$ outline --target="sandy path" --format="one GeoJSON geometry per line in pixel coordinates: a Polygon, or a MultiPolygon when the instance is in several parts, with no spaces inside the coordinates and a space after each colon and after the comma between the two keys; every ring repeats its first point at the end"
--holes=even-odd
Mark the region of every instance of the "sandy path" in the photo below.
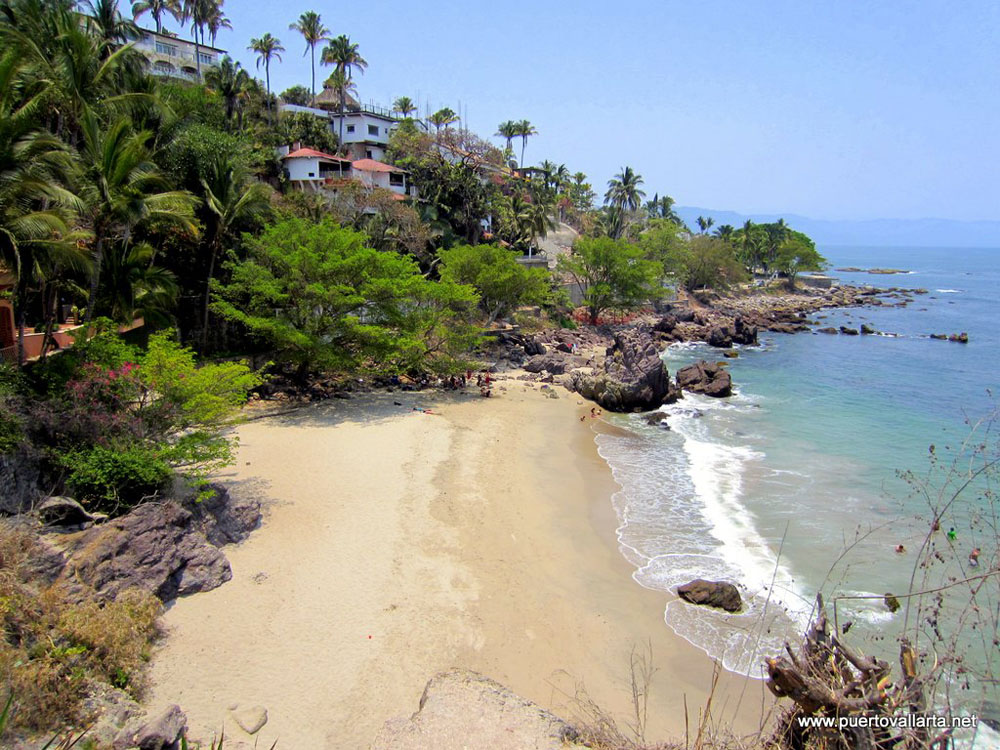
{"type": "MultiPolygon", "coordinates": [[[[567,696],[580,681],[600,704],[626,719],[628,710],[628,655],[633,644],[651,641],[657,666],[651,705],[651,736],[683,733],[682,695],[692,708],[702,704],[712,674],[708,658],[671,633],[662,622],[664,595],[642,589],[629,578],[631,571],[614,547],[610,472],[595,451],[591,425],[578,422],[583,409],[565,390],[554,400],[533,385],[507,382],[494,398],[391,394],[323,405],[241,426],[238,466],[224,479],[267,498],[264,525],[240,546],[226,548],[234,579],[217,590],[180,600],[164,617],[169,635],[153,661],[151,707],[177,702],[186,710],[194,738],[209,738],[224,725],[229,749],[253,744],[231,719],[228,706],[265,705],[270,716],[257,745],[266,748],[277,737],[281,750],[308,748],[366,748],[385,719],[414,711],[426,680],[437,671],[456,666],[476,669],[568,718],[574,718],[567,696]],[[413,403],[433,407],[438,416],[411,411],[413,403]]],[[[728,720],[745,682],[724,676],[716,705],[728,720]]],[[[750,682],[737,719],[743,729],[754,723],[761,685],[750,682]]]]}

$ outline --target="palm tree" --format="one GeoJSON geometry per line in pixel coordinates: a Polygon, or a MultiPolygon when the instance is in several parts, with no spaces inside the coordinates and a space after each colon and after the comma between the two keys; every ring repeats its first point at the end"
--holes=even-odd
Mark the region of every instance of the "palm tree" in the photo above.
{"type": "Polygon", "coordinates": [[[641,200],[646,194],[638,187],[644,183],[641,176],[630,167],[626,166],[608,182],[608,189],[605,196],[605,204],[609,204],[621,210],[635,211],[639,207],[641,200]]]}
{"type": "Polygon", "coordinates": [[[265,33],[261,38],[252,38],[249,49],[257,53],[257,68],[263,63],[265,68],[268,120],[272,122],[271,101],[269,78],[269,67],[272,59],[282,60],[280,53],[286,51],[281,45],[280,40],[274,37],[269,33],[265,33]]]}
{"type": "MultiPolygon", "coordinates": [[[[321,64],[334,64],[336,73],[340,73],[348,83],[352,80],[354,67],[363,74],[368,65],[367,61],[360,55],[357,44],[351,42],[348,36],[341,35],[331,40],[321,53],[321,64]]],[[[343,134],[345,114],[345,98],[342,93],[340,100],[340,107],[339,142],[343,144],[343,134]]]]}
{"type": "Polygon", "coordinates": [[[182,16],[182,10],[179,0],[140,0],[132,5],[133,20],[137,21],[142,16],[148,13],[153,18],[158,35],[163,32],[162,19],[164,15],[170,15],[176,21],[180,21],[182,16]]]}
{"type": "Polygon", "coordinates": [[[296,23],[290,24],[289,28],[302,34],[306,42],[306,52],[311,53],[312,82],[311,87],[312,101],[314,105],[316,96],[315,83],[315,49],[317,44],[324,41],[329,41],[329,30],[322,24],[320,15],[313,11],[303,12],[296,23]]]}
{"type": "Polygon", "coordinates": [[[222,60],[219,66],[210,69],[206,74],[206,83],[218,92],[224,100],[227,124],[232,128],[232,119],[250,87],[251,79],[248,73],[244,70],[239,62],[235,62],[227,55],[222,60]]]}
{"type": "Polygon", "coordinates": [[[93,265],[85,321],[89,323],[93,316],[105,250],[120,243],[128,244],[135,227],[144,222],[154,220],[177,224],[194,235],[198,232],[192,221],[195,199],[189,192],[169,190],[165,179],[151,159],[148,144],[152,134],[145,132],[133,132],[129,117],[119,117],[104,126],[92,112],[86,111],[82,123],[82,139],[79,152],[78,193],[85,208],[85,219],[93,234],[93,265]]]}
{"type": "Polygon", "coordinates": [[[208,166],[206,178],[201,181],[206,220],[205,225],[205,239],[208,249],[208,261],[204,297],[202,341],[202,351],[207,347],[209,315],[212,281],[216,264],[224,239],[236,225],[263,217],[269,209],[269,191],[263,184],[251,179],[231,155],[219,153],[208,166]]]}
{"type": "Polygon", "coordinates": [[[706,234],[710,227],[714,225],[714,219],[711,217],[707,217],[698,216],[697,219],[697,223],[700,229],[702,234],[706,234]]]}
{"type": "MultiPolygon", "coordinates": [[[[208,30],[210,39],[213,45],[215,44],[218,32],[223,28],[232,30],[232,25],[230,21],[222,10],[224,0],[209,0],[205,21],[204,28],[208,30]]],[[[204,35],[202,40],[204,43],[204,35]]]]}
{"type": "Polygon", "coordinates": [[[516,131],[515,135],[522,138],[522,144],[521,159],[519,165],[523,167],[524,161],[524,153],[528,137],[538,134],[538,132],[528,120],[521,120],[516,123],[516,131]]]}
{"type": "Polygon", "coordinates": [[[732,242],[735,230],[735,228],[731,225],[726,224],[718,227],[713,234],[716,237],[726,242],[732,242]]]}
{"type": "Polygon", "coordinates": [[[442,126],[447,130],[449,125],[459,121],[459,116],[451,109],[446,107],[439,110],[429,117],[429,121],[434,125],[439,135],[442,126]]]}
{"type": "Polygon", "coordinates": [[[512,151],[512,139],[518,135],[518,124],[514,121],[508,120],[498,124],[498,129],[495,135],[506,139],[506,151],[512,151]]]}
{"type": "Polygon", "coordinates": [[[396,99],[393,104],[393,109],[400,112],[404,118],[406,118],[417,110],[416,106],[410,98],[406,96],[403,96],[396,99]]]}
{"type": "Polygon", "coordinates": [[[0,57],[0,263],[13,273],[15,281],[14,302],[18,334],[17,355],[19,366],[24,360],[24,333],[28,292],[32,283],[40,280],[54,261],[80,268],[86,264],[86,256],[76,245],[70,227],[75,210],[79,205],[78,198],[59,184],[71,165],[71,157],[60,140],[36,127],[42,112],[45,94],[44,90],[24,99],[21,74],[23,63],[14,49],[0,57]]]}
{"type": "Polygon", "coordinates": [[[201,60],[199,34],[203,29],[209,14],[209,4],[214,0],[182,0],[182,23],[191,23],[192,37],[195,47],[195,58],[198,82],[201,82],[201,60]]]}
{"type": "Polygon", "coordinates": [[[154,263],[156,251],[149,243],[144,242],[131,246],[124,242],[113,251],[105,254],[102,287],[100,298],[103,307],[114,321],[121,324],[127,324],[141,317],[148,325],[168,325],[171,318],[170,311],[174,309],[179,290],[176,278],[172,272],[154,263]]]}
{"type": "Polygon", "coordinates": [[[104,56],[131,40],[138,38],[139,34],[138,28],[134,22],[123,18],[118,8],[118,0],[84,0],[82,5],[93,16],[87,24],[93,26],[104,44],[104,56]]]}
{"type": "Polygon", "coordinates": [[[346,75],[344,71],[335,69],[327,79],[323,86],[331,88],[337,92],[340,112],[341,112],[340,125],[340,133],[338,139],[338,143],[343,150],[343,132],[344,118],[343,113],[345,109],[347,96],[349,94],[357,94],[356,86],[346,75]]]}

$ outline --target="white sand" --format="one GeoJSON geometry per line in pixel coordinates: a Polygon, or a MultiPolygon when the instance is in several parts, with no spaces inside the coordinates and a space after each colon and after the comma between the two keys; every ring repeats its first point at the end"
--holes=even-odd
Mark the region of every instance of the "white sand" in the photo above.
{"type": "MultiPolygon", "coordinates": [[[[241,545],[224,548],[233,566],[233,580],[218,589],[178,601],[164,617],[169,634],[154,658],[150,707],[178,702],[187,713],[193,739],[209,739],[225,726],[227,750],[253,746],[253,739],[237,728],[228,708],[264,705],[270,718],[258,736],[258,748],[279,739],[278,750],[367,747],[386,718],[415,711],[424,684],[435,672],[455,666],[477,670],[572,721],[570,694],[581,681],[594,699],[625,721],[629,714],[628,659],[632,645],[651,642],[657,667],[650,706],[650,739],[684,735],[682,700],[685,694],[694,724],[711,680],[711,663],[702,653],[672,634],[663,622],[664,595],[638,587],[614,545],[611,474],[594,447],[592,425],[577,418],[590,409],[561,389],[555,400],[533,385],[506,381],[493,399],[436,394],[383,394],[347,402],[333,402],[241,426],[238,465],[221,479],[235,483],[234,492],[257,493],[266,500],[264,525],[241,545]],[[434,409],[436,416],[410,410],[414,404],[434,409]]],[[[755,727],[762,699],[762,684],[724,675],[716,696],[716,716],[745,730],[755,727]]]]}

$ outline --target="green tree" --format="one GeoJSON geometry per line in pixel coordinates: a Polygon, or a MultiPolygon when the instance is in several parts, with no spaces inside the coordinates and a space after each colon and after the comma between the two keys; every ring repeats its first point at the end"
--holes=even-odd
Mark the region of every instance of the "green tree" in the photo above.
{"type": "Polygon", "coordinates": [[[521,120],[516,122],[516,137],[521,137],[522,141],[521,159],[519,165],[524,166],[524,154],[528,138],[538,134],[537,129],[527,120],[521,120]]]}
{"type": "Polygon", "coordinates": [[[393,109],[401,113],[404,118],[408,117],[415,112],[416,112],[417,108],[413,101],[407,96],[401,96],[394,101],[393,105],[393,109]]]}
{"type": "Polygon", "coordinates": [[[745,279],[744,270],[731,244],[706,234],[697,234],[691,237],[686,256],[684,278],[686,288],[691,291],[707,288],[724,289],[745,279]]]}
{"type": "MultiPolygon", "coordinates": [[[[368,62],[360,55],[358,44],[351,42],[348,36],[340,35],[330,41],[328,45],[322,50],[321,59],[322,64],[331,64],[335,66],[334,73],[339,81],[349,84],[353,79],[353,73],[356,68],[362,75],[368,66],[368,62]]],[[[339,142],[343,145],[343,135],[345,108],[345,98],[344,93],[348,87],[343,84],[339,87],[340,95],[339,106],[340,122],[338,138],[339,142]]]]}
{"type": "Polygon", "coordinates": [[[279,95],[281,99],[288,104],[302,106],[310,106],[312,97],[311,92],[305,87],[298,84],[287,89],[279,95]]]}
{"type": "Polygon", "coordinates": [[[158,34],[163,32],[162,18],[166,15],[173,17],[175,21],[180,21],[183,15],[180,0],[140,0],[132,5],[133,20],[138,21],[141,16],[148,14],[152,17],[158,34]]]}
{"type": "Polygon", "coordinates": [[[338,143],[343,146],[344,114],[348,94],[356,94],[357,92],[355,84],[342,69],[335,69],[327,79],[324,85],[337,92],[340,113],[338,143]]]}
{"type": "Polygon", "coordinates": [[[299,142],[305,147],[311,148],[330,154],[335,153],[338,147],[336,139],[329,126],[329,121],[321,119],[309,113],[284,111],[280,114],[277,132],[283,145],[299,142]]]}
{"type": "Polygon", "coordinates": [[[795,286],[795,280],[798,273],[805,270],[814,271],[823,270],[827,261],[816,249],[815,244],[808,236],[803,233],[789,229],[786,238],[778,250],[773,266],[786,275],[788,288],[794,292],[795,286]]]}
{"type": "Polygon", "coordinates": [[[438,134],[443,126],[446,130],[452,124],[459,121],[459,116],[452,109],[445,107],[432,114],[428,119],[435,127],[438,134]]]}
{"type": "Polygon", "coordinates": [[[630,167],[626,166],[608,182],[608,189],[605,195],[604,202],[611,210],[611,226],[608,234],[614,239],[620,238],[624,233],[628,214],[638,209],[646,193],[639,188],[643,183],[643,178],[630,167]]]}
{"type": "Polygon", "coordinates": [[[280,40],[274,37],[270,33],[266,33],[261,37],[252,39],[249,48],[257,54],[257,68],[264,64],[266,85],[268,120],[272,123],[271,98],[269,72],[269,67],[272,59],[282,60],[280,53],[286,51],[281,45],[280,40]]]}
{"type": "Polygon", "coordinates": [[[508,152],[512,151],[512,140],[519,135],[518,130],[518,123],[509,119],[499,124],[495,135],[504,138],[506,143],[505,148],[508,152]]]}
{"type": "Polygon", "coordinates": [[[313,11],[307,11],[302,13],[297,21],[288,27],[292,30],[298,31],[306,41],[306,53],[311,54],[311,93],[310,104],[314,104],[316,95],[315,80],[315,47],[323,41],[329,41],[330,30],[322,24],[320,14],[313,11]]]}
{"type": "Polygon", "coordinates": [[[202,179],[202,194],[205,217],[205,230],[204,235],[208,253],[203,309],[202,330],[202,352],[207,348],[209,329],[210,296],[216,264],[225,240],[235,226],[261,220],[268,214],[270,192],[266,186],[252,179],[242,168],[240,162],[218,154],[212,161],[206,177],[202,179]]]}
{"type": "Polygon", "coordinates": [[[663,295],[660,280],[663,274],[662,265],[658,262],[647,259],[642,249],[630,243],[608,237],[582,238],[575,243],[572,254],[559,257],[557,268],[572,277],[584,292],[584,297],[591,323],[596,324],[601,313],[607,310],[631,310],[663,295]]]}
{"type": "Polygon", "coordinates": [[[70,227],[81,204],[76,196],[64,187],[63,183],[71,167],[70,155],[58,139],[36,127],[45,96],[40,93],[25,99],[20,98],[22,82],[20,75],[23,65],[15,51],[9,51],[0,58],[0,264],[13,273],[15,279],[14,302],[18,335],[18,362],[23,363],[24,355],[23,342],[28,293],[32,284],[43,277],[51,260],[59,258],[77,267],[86,266],[86,260],[74,243],[70,227]]]}
{"type": "Polygon", "coordinates": [[[232,281],[219,286],[213,307],[218,313],[245,326],[252,333],[270,342],[282,357],[298,363],[301,376],[312,367],[349,370],[410,371],[423,367],[445,370],[462,366],[464,354],[476,341],[476,331],[466,319],[478,300],[472,288],[446,281],[434,282],[424,278],[413,258],[366,247],[364,234],[341,227],[327,218],[318,223],[296,218],[284,220],[270,227],[250,242],[248,259],[231,265],[232,281]]]}
{"type": "Polygon", "coordinates": [[[222,60],[219,65],[210,69],[205,76],[206,83],[220,95],[225,103],[226,124],[231,128],[234,115],[241,109],[250,89],[251,79],[248,73],[244,70],[239,62],[235,62],[227,55],[222,60]]]}
{"type": "Polygon", "coordinates": [[[156,221],[178,225],[193,235],[197,232],[192,221],[195,198],[186,191],[170,190],[167,181],[152,160],[148,145],[151,135],[147,132],[133,132],[129,119],[122,117],[105,126],[89,111],[84,117],[77,179],[80,183],[77,192],[83,203],[85,218],[93,234],[93,265],[85,319],[88,323],[93,318],[104,254],[108,247],[118,243],[129,244],[134,228],[145,222],[156,221]]]}
{"type": "Polygon", "coordinates": [[[697,216],[697,223],[702,234],[707,234],[708,230],[714,225],[714,219],[711,217],[707,217],[697,216]]]}
{"type": "Polygon", "coordinates": [[[493,245],[461,245],[439,252],[441,278],[474,287],[478,293],[480,305],[490,324],[522,305],[541,304],[547,296],[549,287],[549,274],[546,270],[537,268],[529,269],[517,262],[515,253],[493,245]]]}

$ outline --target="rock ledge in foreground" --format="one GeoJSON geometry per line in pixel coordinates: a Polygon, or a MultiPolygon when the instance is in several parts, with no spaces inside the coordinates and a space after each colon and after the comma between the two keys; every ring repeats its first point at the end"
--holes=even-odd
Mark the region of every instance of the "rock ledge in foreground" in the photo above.
{"type": "Polygon", "coordinates": [[[542,750],[560,750],[585,747],[575,742],[577,734],[570,725],[531,702],[518,696],[500,684],[476,672],[456,669],[437,674],[427,683],[417,712],[408,718],[391,719],[380,729],[371,750],[464,750],[468,748],[489,748],[493,750],[522,750],[527,747],[542,750]]]}

